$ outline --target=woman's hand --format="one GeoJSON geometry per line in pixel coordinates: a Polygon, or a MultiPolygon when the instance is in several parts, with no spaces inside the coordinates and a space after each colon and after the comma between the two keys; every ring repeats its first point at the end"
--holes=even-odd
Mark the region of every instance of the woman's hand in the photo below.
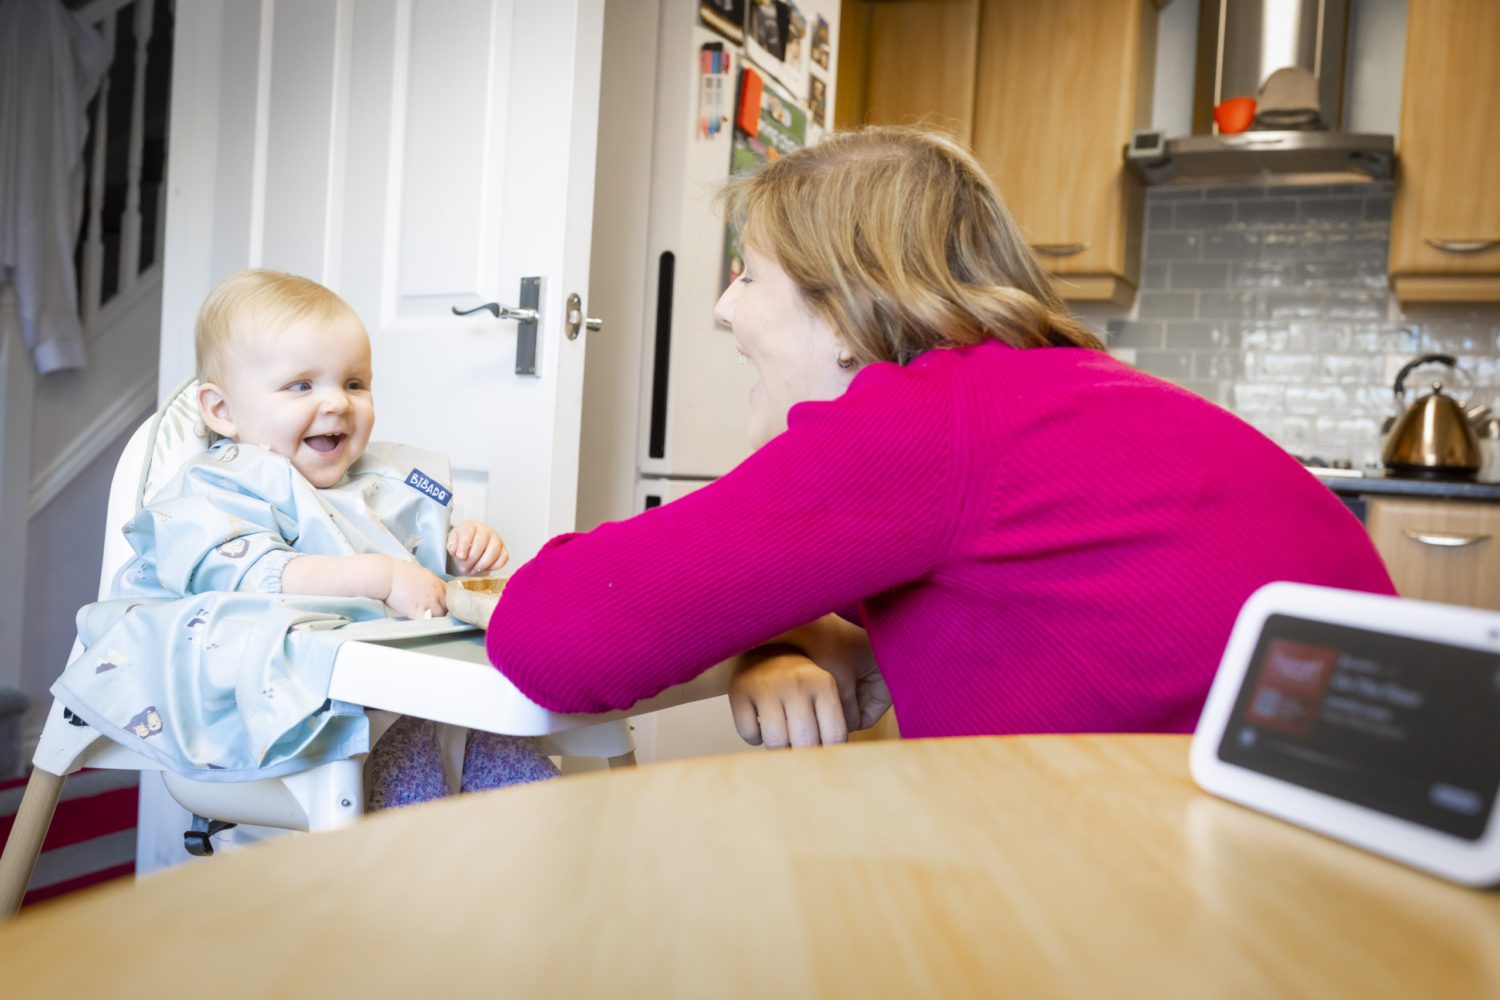
{"type": "Polygon", "coordinates": [[[447,542],[451,568],[456,575],[476,575],[486,573],[503,566],[508,561],[508,553],[502,539],[489,525],[473,520],[465,520],[450,531],[447,542]]]}
{"type": "Polygon", "coordinates": [[[806,747],[847,742],[849,727],[837,680],[796,647],[777,645],[763,647],[744,655],[731,680],[728,693],[736,731],[747,743],[771,748],[806,747]]]}
{"type": "Polygon", "coordinates": [[[892,705],[889,689],[875,659],[866,630],[836,615],[827,615],[806,625],[788,632],[776,640],[796,648],[819,667],[831,675],[837,686],[848,731],[862,730],[874,725],[892,705]]]}
{"type": "Polygon", "coordinates": [[[399,614],[410,619],[440,617],[446,614],[445,585],[440,577],[417,564],[390,559],[390,586],[384,602],[399,614]]]}

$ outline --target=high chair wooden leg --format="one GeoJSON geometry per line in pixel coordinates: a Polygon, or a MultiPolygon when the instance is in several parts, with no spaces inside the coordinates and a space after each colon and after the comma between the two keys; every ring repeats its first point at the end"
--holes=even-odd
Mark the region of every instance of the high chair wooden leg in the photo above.
{"type": "Polygon", "coordinates": [[[64,777],[33,768],[0,861],[0,922],[14,916],[19,909],[61,795],[64,777]]]}

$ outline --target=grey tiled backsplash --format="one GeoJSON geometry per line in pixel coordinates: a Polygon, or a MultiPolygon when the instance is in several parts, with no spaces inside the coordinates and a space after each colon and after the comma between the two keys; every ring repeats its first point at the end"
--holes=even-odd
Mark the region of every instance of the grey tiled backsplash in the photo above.
{"type": "MultiPolygon", "coordinates": [[[[1500,304],[1414,306],[1403,312],[1390,294],[1386,274],[1392,199],[1390,182],[1341,186],[1154,189],[1148,192],[1141,289],[1130,315],[1106,322],[1110,350],[1144,370],[1178,383],[1232,410],[1292,452],[1328,460],[1347,459],[1357,466],[1378,464],[1380,423],[1394,411],[1392,384],[1399,368],[1418,353],[1452,353],[1472,380],[1474,397],[1500,410],[1500,304]]],[[[1408,383],[1409,399],[1425,386],[1408,383]]],[[[1460,377],[1454,393],[1461,396],[1467,388],[1460,377]]]]}

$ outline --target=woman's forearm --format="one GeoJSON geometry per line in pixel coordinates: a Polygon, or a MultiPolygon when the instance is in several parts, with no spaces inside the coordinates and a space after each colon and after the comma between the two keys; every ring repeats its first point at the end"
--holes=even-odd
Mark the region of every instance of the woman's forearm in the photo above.
{"type": "Polygon", "coordinates": [[[772,642],[795,647],[803,652],[813,661],[833,673],[844,672],[852,677],[862,675],[876,666],[867,631],[835,614],[829,614],[779,636],[772,642]]]}

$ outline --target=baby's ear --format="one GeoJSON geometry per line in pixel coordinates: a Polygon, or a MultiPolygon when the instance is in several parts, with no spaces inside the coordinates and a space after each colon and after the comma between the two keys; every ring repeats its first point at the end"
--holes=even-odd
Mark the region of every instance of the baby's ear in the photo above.
{"type": "Polygon", "coordinates": [[[235,426],[230,414],[228,402],[220,388],[215,383],[205,382],[200,384],[197,393],[197,401],[204,423],[210,430],[223,437],[232,438],[236,436],[235,426]]]}

